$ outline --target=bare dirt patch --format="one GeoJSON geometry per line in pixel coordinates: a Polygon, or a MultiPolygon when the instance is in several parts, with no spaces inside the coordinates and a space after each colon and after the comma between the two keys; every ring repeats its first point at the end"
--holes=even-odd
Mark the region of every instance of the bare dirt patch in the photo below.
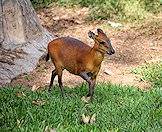
{"type": "MultiPolygon", "coordinates": [[[[112,44],[116,51],[116,55],[110,56],[106,55],[99,74],[97,80],[99,82],[110,82],[116,84],[131,85],[136,86],[143,89],[146,89],[150,87],[150,83],[141,80],[139,76],[132,73],[132,69],[144,63],[148,63],[149,61],[156,60],[162,60],[162,19],[159,14],[159,16],[153,19],[146,21],[141,24],[135,24],[135,27],[131,24],[123,24],[123,28],[113,28],[108,25],[107,21],[93,22],[86,22],[85,19],[88,14],[88,8],[83,8],[81,9],[76,7],[76,8],[71,9],[60,7],[52,6],[52,7],[38,11],[38,15],[41,21],[42,25],[48,29],[48,30],[56,35],[61,36],[71,36],[79,39],[88,44],[92,46],[93,45],[93,41],[89,39],[87,34],[89,30],[95,31],[98,28],[102,28],[107,34],[111,38],[112,44]]],[[[42,59],[39,63],[37,68],[32,72],[28,74],[22,75],[13,80],[11,84],[13,85],[22,84],[26,86],[32,87],[35,85],[39,87],[43,87],[49,84],[51,73],[54,68],[52,62],[46,62],[42,59]]],[[[63,84],[67,86],[71,86],[72,87],[80,84],[84,81],[81,78],[71,74],[67,70],[63,74],[63,84]]],[[[54,80],[57,82],[57,79],[54,80]]]]}

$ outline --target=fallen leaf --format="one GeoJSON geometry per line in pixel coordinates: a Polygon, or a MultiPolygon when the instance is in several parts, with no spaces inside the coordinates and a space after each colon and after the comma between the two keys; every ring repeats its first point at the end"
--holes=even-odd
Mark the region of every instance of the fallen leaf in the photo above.
{"type": "Polygon", "coordinates": [[[17,119],[17,125],[20,129],[20,120],[17,119]]]}
{"type": "Polygon", "coordinates": [[[50,128],[50,132],[56,132],[56,129],[52,128],[50,128]]]}
{"type": "Polygon", "coordinates": [[[56,129],[55,128],[51,128],[48,126],[46,126],[44,132],[56,132],[56,129]]]}
{"type": "Polygon", "coordinates": [[[86,124],[88,124],[90,120],[90,116],[88,115],[89,116],[85,116],[83,113],[82,115],[82,122],[86,124]]]}
{"type": "Polygon", "coordinates": [[[96,122],[96,114],[93,114],[90,120],[90,124],[92,124],[96,122]]]}
{"type": "Polygon", "coordinates": [[[86,97],[84,95],[81,99],[83,102],[88,103],[90,101],[90,97],[86,97]]]}
{"type": "Polygon", "coordinates": [[[27,96],[22,92],[17,92],[16,95],[18,97],[27,96]]]}
{"type": "Polygon", "coordinates": [[[31,90],[34,91],[36,91],[39,87],[40,86],[33,85],[31,90]]]}
{"type": "Polygon", "coordinates": [[[45,104],[46,101],[45,100],[41,100],[37,99],[39,100],[34,100],[31,102],[35,105],[41,106],[45,104]]]}

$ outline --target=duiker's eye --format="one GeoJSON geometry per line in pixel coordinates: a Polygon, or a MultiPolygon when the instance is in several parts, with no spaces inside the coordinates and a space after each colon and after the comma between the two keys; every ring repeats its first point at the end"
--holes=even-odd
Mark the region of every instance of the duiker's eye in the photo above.
{"type": "Polygon", "coordinates": [[[105,42],[103,41],[101,41],[100,44],[105,44],[105,42]]]}

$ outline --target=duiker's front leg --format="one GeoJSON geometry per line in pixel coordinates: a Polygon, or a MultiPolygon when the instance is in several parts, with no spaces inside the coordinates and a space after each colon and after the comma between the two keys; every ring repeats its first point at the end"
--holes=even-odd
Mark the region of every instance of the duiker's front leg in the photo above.
{"type": "Polygon", "coordinates": [[[96,78],[92,78],[90,82],[88,82],[89,86],[89,91],[87,97],[91,97],[91,100],[93,98],[95,85],[96,83],[96,78]]]}
{"type": "Polygon", "coordinates": [[[94,89],[96,80],[96,78],[94,78],[92,79],[93,74],[89,72],[84,72],[80,73],[80,75],[83,79],[87,81],[89,85],[89,91],[87,97],[90,97],[92,99],[94,93],[94,89]]]}

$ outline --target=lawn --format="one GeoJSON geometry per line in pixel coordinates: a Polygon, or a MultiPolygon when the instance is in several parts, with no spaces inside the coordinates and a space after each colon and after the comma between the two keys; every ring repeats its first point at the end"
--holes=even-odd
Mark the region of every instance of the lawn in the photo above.
{"type": "Polygon", "coordinates": [[[16,131],[43,132],[47,127],[55,129],[59,131],[100,131],[110,131],[114,132],[123,131],[133,131],[137,132],[142,131],[154,131],[158,132],[162,131],[162,89],[158,88],[147,91],[143,91],[133,87],[107,84],[99,84],[96,86],[94,100],[90,103],[84,103],[81,99],[82,96],[86,95],[87,91],[87,87],[84,83],[83,85],[73,88],[65,88],[66,97],[62,98],[58,87],[54,88],[50,94],[47,90],[37,91],[32,91],[27,88],[21,87],[20,86],[14,87],[8,87],[0,89],[0,131],[16,131]],[[81,114],[89,115],[93,115],[95,113],[96,115],[96,122],[93,124],[85,124],[81,122],[81,114]],[[40,105],[32,102],[36,100],[40,100],[42,101],[40,105]]]}

